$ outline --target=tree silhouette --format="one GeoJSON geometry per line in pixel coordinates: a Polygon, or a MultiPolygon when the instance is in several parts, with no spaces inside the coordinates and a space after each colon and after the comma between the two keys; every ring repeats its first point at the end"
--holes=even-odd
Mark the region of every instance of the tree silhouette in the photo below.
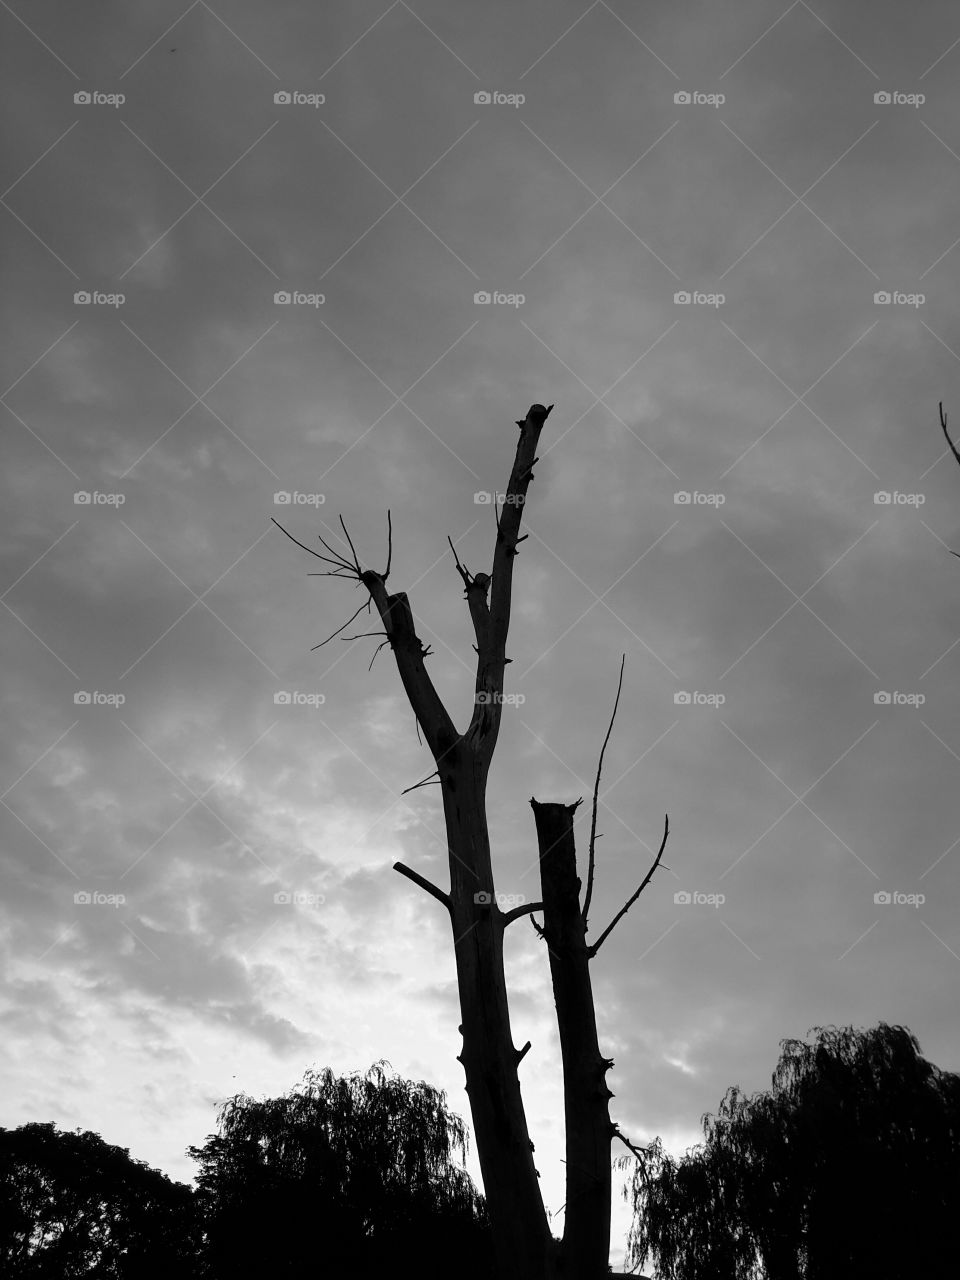
{"type": "Polygon", "coordinates": [[[895,1280],[943,1274],[943,1260],[952,1248],[956,1207],[960,1200],[960,1076],[943,1072],[922,1058],[918,1042],[906,1028],[882,1023],[870,1030],[813,1028],[813,1044],[785,1039],[770,1091],[746,1098],[735,1086],[728,1091],[715,1118],[703,1117],[705,1143],[677,1162],[658,1150],[647,1168],[638,1165],[626,1193],[637,1216],[627,1245],[630,1263],[637,1266],[654,1254],[662,1280],[755,1280],[822,1280],[879,1275],[895,1280]]]}
{"type": "Polygon", "coordinates": [[[386,590],[392,563],[392,524],[389,510],[386,567],[382,572],[363,568],[342,516],[341,550],[319,535],[323,553],[307,546],[277,524],[292,541],[329,566],[316,575],[350,580],[366,588],[369,599],[316,649],[341,635],[364,609],[375,607],[384,630],[360,634],[384,637],[373,656],[389,644],[405,691],[437,769],[415,786],[437,782],[441,789],[449,859],[450,889],[446,892],[400,862],[394,867],[442,904],[450,916],[459,988],[463,1065],[496,1251],[499,1280],[592,1280],[606,1274],[610,1238],[611,1140],[615,1135],[634,1149],[609,1116],[606,1073],[614,1063],[599,1052],[589,962],[656,871],[669,833],[666,822],[661,847],[639,889],[591,946],[585,941],[595,872],[596,815],[600,770],[596,781],[586,889],[581,906],[572,817],[578,805],[532,803],[538,840],[543,901],[500,910],[495,890],[486,808],[486,784],[501,724],[514,565],[523,536],[520,531],[540,435],[553,406],[533,404],[518,425],[520,435],[501,511],[493,502],[496,529],[491,572],[470,573],[450,542],[474,630],[477,661],[472,713],[465,732],[458,732],[424,665],[431,652],[418,637],[408,595],[386,590]],[[503,958],[503,934],[510,923],[542,909],[544,926],[534,925],[549,949],[563,1068],[566,1130],[566,1196],[563,1240],[557,1248],[546,1219],[519,1083],[518,1068],[531,1046],[516,1047],[512,1039],[503,958]]]}
{"type": "Polygon", "coordinates": [[[197,1277],[199,1230],[194,1214],[192,1189],[129,1157],[127,1149],[110,1145],[94,1132],[58,1132],[53,1124],[30,1123],[13,1130],[0,1129],[0,1274],[11,1280],[135,1280],[156,1276],[197,1277]]]}
{"type": "Polygon", "coordinates": [[[259,1101],[239,1094],[221,1107],[218,1133],[188,1152],[200,1164],[197,1185],[207,1244],[206,1254],[212,1280],[227,1280],[238,1275],[325,1278],[380,1276],[403,1272],[430,1280],[455,1274],[468,1280],[487,1280],[492,1268],[492,1249],[483,1200],[454,1156],[466,1154],[467,1135],[462,1119],[446,1110],[445,1095],[424,1083],[388,1076],[380,1062],[364,1074],[336,1077],[330,1069],[306,1072],[303,1083],[285,1096],[259,1101]]]}

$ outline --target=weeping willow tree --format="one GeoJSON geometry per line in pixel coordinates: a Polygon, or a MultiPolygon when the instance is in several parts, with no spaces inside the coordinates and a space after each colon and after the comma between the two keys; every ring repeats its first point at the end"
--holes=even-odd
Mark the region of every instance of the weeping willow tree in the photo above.
{"type": "Polygon", "coordinates": [[[448,1276],[453,1265],[458,1275],[477,1278],[489,1274],[491,1254],[484,1202],[462,1164],[468,1147],[464,1121],[446,1109],[444,1094],[425,1083],[388,1075],[381,1061],[365,1072],[337,1078],[330,1069],[306,1072],[303,1083],[283,1097],[257,1101],[241,1093],[224,1104],[219,1114],[219,1132],[188,1152],[201,1166],[196,1183],[203,1210],[212,1277],[257,1274],[312,1277],[384,1274],[406,1262],[421,1276],[448,1276]]]}
{"type": "Polygon", "coordinates": [[[892,1279],[943,1274],[941,1260],[954,1239],[956,1206],[960,1201],[960,1075],[943,1072],[922,1058],[917,1040],[906,1028],[882,1023],[870,1030],[813,1028],[813,1043],[785,1039],[770,1091],[746,1098],[736,1087],[728,1090],[716,1117],[703,1117],[705,1143],[678,1161],[658,1149],[646,1165],[638,1165],[626,1190],[636,1216],[627,1247],[631,1266],[655,1255],[662,1280],[821,1280],[879,1275],[892,1279]]]}

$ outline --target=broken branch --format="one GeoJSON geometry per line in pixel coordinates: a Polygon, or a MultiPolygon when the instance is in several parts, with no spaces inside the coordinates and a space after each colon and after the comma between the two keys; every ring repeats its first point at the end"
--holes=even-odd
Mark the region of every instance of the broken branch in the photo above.
{"type": "Polygon", "coordinates": [[[450,913],[452,906],[450,896],[424,877],[404,864],[397,861],[392,868],[397,871],[415,883],[443,904],[450,913]]]}
{"type": "Polygon", "coordinates": [[[417,636],[407,594],[403,592],[388,594],[381,575],[372,569],[361,573],[360,580],[367,588],[380,616],[395,657],[405,692],[435,760],[439,762],[453,747],[459,736],[423,664],[423,659],[430,653],[417,636]]]}

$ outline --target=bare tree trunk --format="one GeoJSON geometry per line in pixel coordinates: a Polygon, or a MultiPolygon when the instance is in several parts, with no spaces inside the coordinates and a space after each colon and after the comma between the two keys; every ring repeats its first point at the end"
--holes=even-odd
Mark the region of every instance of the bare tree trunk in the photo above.
{"type": "Polygon", "coordinates": [[[580,899],[581,883],[577,873],[573,818],[577,805],[532,802],[538,836],[545,939],[548,946],[562,1057],[566,1140],[566,1204],[559,1273],[563,1280],[597,1280],[607,1272],[610,1241],[611,1181],[611,1139],[616,1130],[610,1119],[608,1101],[612,1095],[604,1078],[613,1061],[600,1055],[589,966],[590,957],[580,899]]]}
{"type": "Polygon", "coordinates": [[[522,1055],[513,1045],[503,964],[504,917],[494,896],[482,777],[477,777],[468,758],[460,769],[454,766],[442,789],[450,854],[452,919],[462,1020],[463,1048],[459,1058],[464,1067],[482,1175],[502,1280],[538,1280],[546,1275],[547,1259],[553,1244],[545,1214],[520,1089],[517,1067],[522,1055]]]}
{"type": "Polygon", "coordinates": [[[473,711],[465,733],[457,731],[423,664],[430,651],[418,638],[407,594],[386,592],[392,557],[392,527],[388,511],[388,565],[382,573],[362,568],[341,516],[350,558],[320,539],[326,555],[289,538],[334,569],[325,575],[351,579],[366,586],[370,599],[323,644],[342,633],[365,607],[375,606],[383,626],[383,643],[392,649],[403,686],[436,764],[435,778],[441,787],[449,857],[449,893],[399,862],[394,867],[445,906],[453,931],[460,1001],[463,1064],[498,1265],[498,1280],[593,1280],[607,1273],[611,1196],[610,1139],[620,1131],[610,1123],[605,1072],[613,1064],[599,1055],[588,962],[652,876],[664,846],[642,885],[593,946],[586,946],[585,935],[593,880],[597,793],[595,788],[587,894],[580,909],[572,824],[574,806],[534,804],[545,900],[501,911],[496,901],[486,811],[486,782],[500,727],[511,602],[513,562],[523,538],[519,531],[540,433],[552,408],[535,403],[518,423],[520,435],[502,511],[498,512],[492,574],[470,574],[453,550],[476,636],[477,667],[473,711]],[[558,1250],[547,1224],[516,1070],[531,1044],[517,1050],[512,1041],[503,962],[503,935],[507,924],[543,908],[550,953],[563,1059],[567,1137],[567,1205],[563,1249],[558,1250]]]}
{"type": "Polygon", "coordinates": [[[511,601],[513,563],[520,540],[519,529],[539,436],[550,409],[535,404],[518,424],[520,435],[502,514],[498,516],[492,575],[470,573],[457,561],[476,637],[477,667],[473,713],[467,731],[458,735],[422,663],[428,652],[417,636],[406,594],[387,595],[384,575],[354,566],[380,615],[407,695],[435,760],[443,798],[451,884],[447,895],[398,863],[397,867],[447,905],[453,929],[461,1009],[463,1045],[459,1058],[464,1068],[484,1186],[494,1233],[500,1280],[539,1280],[546,1275],[553,1244],[545,1214],[516,1071],[523,1055],[512,1042],[503,961],[503,931],[509,920],[497,907],[491,862],[485,800],[486,781],[500,726],[511,601]]]}

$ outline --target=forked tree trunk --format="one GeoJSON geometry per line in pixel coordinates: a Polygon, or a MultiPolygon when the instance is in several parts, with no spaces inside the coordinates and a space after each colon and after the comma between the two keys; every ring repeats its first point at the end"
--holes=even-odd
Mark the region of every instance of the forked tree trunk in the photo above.
{"type": "Polygon", "coordinates": [[[534,404],[521,422],[516,455],[497,527],[492,573],[469,574],[453,550],[474,628],[478,658],[473,713],[465,733],[458,733],[423,664],[430,651],[420,643],[406,593],[387,593],[392,551],[392,524],[385,572],[362,569],[341,517],[352,561],[320,538],[327,555],[293,541],[334,568],[327,576],[351,578],[368,588],[369,604],[375,605],[393,654],[408,699],[432,754],[442,795],[449,857],[450,891],[446,892],[400,862],[394,867],[441,902],[449,913],[453,932],[461,1012],[461,1054],[498,1266],[497,1280],[598,1280],[607,1273],[611,1198],[610,1137],[620,1132],[610,1121],[605,1072],[613,1064],[599,1053],[588,962],[654,873],[663,847],[642,886],[592,947],[584,938],[593,879],[597,794],[595,789],[587,897],[580,908],[572,816],[576,806],[533,804],[541,853],[543,900],[502,912],[497,904],[486,815],[486,782],[500,727],[514,558],[539,435],[552,407],[534,404]],[[563,1058],[567,1147],[567,1197],[564,1237],[558,1250],[545,1215],[518,1079],[518,1065],[531,1045],[518,1050],[512,1042],[503,960],[503,933],[509,923],[542,908],[548,944],[563,1058]]]}

